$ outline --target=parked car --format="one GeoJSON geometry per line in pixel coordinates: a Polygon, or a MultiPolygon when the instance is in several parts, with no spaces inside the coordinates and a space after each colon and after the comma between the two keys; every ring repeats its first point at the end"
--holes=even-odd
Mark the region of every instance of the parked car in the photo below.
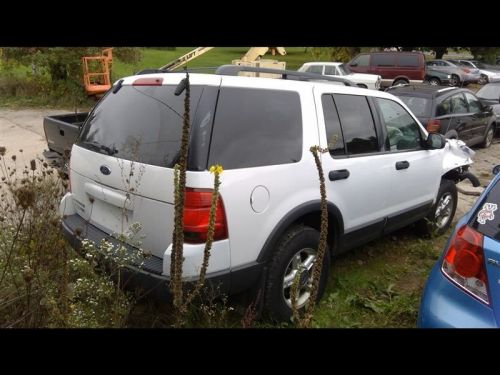
{"type": "Polygon", "coordinates": [[[494,171],[496,175],[472,207],[458,222],[440,257],[433,268],[426,283],[420,305],[417,326],[423,328],[500,328],[500,213],[498,209],[500,205],[500,166],[495,166],[494,171]]]}
{"type": "Polygon", "coordinates": [[[489,66],[484,63],[480,62],[476,60],[451,60],[451,59],[447,60],[454,63],[457,65],[467,67],[471,69],[478,69],[480,73],[480,78],[478,82],[479,84],[483,85],[492,81],[500,79],[500,70],[496,70],[491,68],[493,66],[489,65],[489,66]]]}
{"type": "Polygon", "coordinates": [[[348,68],[351,72],[362,73],[366,73],[380,75],[382,78],[381,86],[385,87],[402,84],[415,83],[423,83],[426,68],[424,55],[420,52],[373,52],[371,53],[363,53],[358,55],[347,64],[348,68]]]}
{"type": "MultiPolygon", "coordinates": [[[[490,105],[492,108],[496,116],[496,123],[500,125],[500,80],[495,82],[489,83],[483,86],[480,90],[476,92],[476,96],[481,100],[484,105],[490,105]]],[[[497,127],[497,135],[499,129],[497,127]]]]}
{"type": "Polygon", "coordinates": [[[491,145],[498,123],[491,107],[483,104],[470,90],[452,87],[443,88],[436,86],[401,86],[387,89],[391,93],[397,96],[407,105],[429,132],[439,132],[447,138],[453,138],[463,140],[468,146],[479,145],[486,148],[491,145]]]}
{"type": "Polygon", "coordinates": [[[448,85],[450,84],[451,75],[447,73],[441,71],[428,68],[427,67],[426,72],[424,79],[424,83],[427,83],[433,86],[448,85]]]}
{"type": "MultiPolygon", "coordinates": [[[[318,173],[310,147],[317,145],[330,151],[322,157],[328,201],[328,249],[324,261],[319,296],[323,293],[329,273],[330,257],[413,223],[424,232],[433,231],[435,222],[438,233],[443,233],[450,225],[457,202],[455,183],[470,176],[467,171],[472,162],[470,150],[459,141],[448,140],[438,134],[428,134],[402,101],[389,93],[339,85],[351,83],[340,77],[327,77],[334,85],[324,81],[325,76],[283,70],[282,79],[237,76],[240,70],[260,72],[258,68],[231,65],[221,67],[213,74],[190,73],[191,129],[184,208],[184,251],[183,276],[185,281],[197,280],[203,258],[213,184],[210,166],[219,164],[223,167],[214,236],[206,280],[221,293],[231,294],[246,290],[262,291],[264,308],[279,320],[291,317],[291,285],[300,271],[297,307],[303,307],[310,298],[311,272],[319,242],[320,212],[318,173]]],[[[165,283],[169,280],[174,222],[174,167],[179,159],[185,95],[183,73],[156,73],[126,77],[117,82],[90,113],[71,152],[69,172],[71,189],[63,198],[60,205],[63,229],[72,246],[78,249],[83,235],[98,244],[103,238],[115,243],[114,233],[122,233],[136,221],[142,224],[142,247],[150,252],[151,256],[129,266],[143,285],[161,285],[156,291],[168,291],[165,283]]],[[[132,252],[135,246],[132,242],[125,245],[132,252]]]]}
{"type": "Polygon", "coordinates": [[[465,86],[471,83],[475,83],[479,82],[480,78],[480,74],[478,69],[470,69],[466,67],[461,67],[449,61],[445,60],[432,60],[426,62],[426,66],[434,70],[438,70],[451,75],[450,82],[451,86],[465,86]]]}
{"type": "Polygon", "coordinates": [[[338,62],[310,62],[302,65],[298,70],[300,72],[307,72],[321,74],[331,76],[342,76],[349,79],[360,87],[378,90],[380,87],[381,79],[380,75],[357,73],[350,72],[345,64],[338,62]]]}

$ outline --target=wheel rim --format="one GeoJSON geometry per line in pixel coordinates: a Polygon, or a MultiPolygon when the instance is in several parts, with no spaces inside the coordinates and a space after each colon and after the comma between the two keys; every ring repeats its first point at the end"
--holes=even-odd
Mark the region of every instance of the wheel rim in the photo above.
{"type": "Polygon", "coordinates": [[[451,85],[453,86],[457,86],[459,84],[459,80],[457,76],[452,76],[450,80],[451,85]]]}
{"type": "Polygon", "coordinates": [[[480,78],[479,83],[482,84],[486,84],[488,81],[487,77],[485,75],[481,75],[480,78]]]}
{"type": "Polygon", "coordinates": [[[310,297],[310,288],[312,280],[312,270],[316,257],[316,250],[310,248],[306,248],[300,250],[292,257],[285,270],[282,286],[283,286],[283,296],[288,307],[292,308],[291,293],[293,282],[299,272],[300,272],[299,283],[297,293],[297,308],[302,308],[310,297]]]}
{"type": "Polygon", "coordinates": [[[485,140],[485,146],[488,147],[491,145],[493,139],[494,133],[494,132],[492,128],[490,128],[487,133],[485,140]]]}
{"type": "Polygon", "coordinates": [[[439,83],[437,80],[433,79],[432,79],[429,81],[430,85],[436,86],[440,84],[439,83]]]}
{"type": "Polygon", "coordinates": [[[435,213],[435,223],[438,229],[444,228],[448,223],[451,218],[453,203],[453,198],[451,193],[445,193],[438,202],[435,213]]]}

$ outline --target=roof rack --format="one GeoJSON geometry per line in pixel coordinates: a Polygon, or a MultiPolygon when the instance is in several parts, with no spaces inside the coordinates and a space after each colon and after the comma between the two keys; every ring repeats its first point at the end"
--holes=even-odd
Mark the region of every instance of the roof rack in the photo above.
{"type": "Polygon", "coordinates": [[[253,72],[274,74],[281,75],[283,79],[305,81],[318,80],[340,82],[347,86],[356,86],[351,81],[345,78],[321,75],[321,74],[310,73],[287,70],[283,70],[268,68],[254,67],[238,65],[231,65],[229,64],[220,66],[215,72],[215,74],[224,75],[237,76],[239,72],[253,72]]]}
{"type": "Polygon", "coordinates": [[[206,70],[214,70],[214,71],[219,67],[217,66],[209,66],[207,67],[185,68],[177,71],[173,71],[165,69],[144,69],[135,73],[134,75],[152,74],[159,73],[183,73],[188,72],[188,73],[201,71],[206,70]]]}

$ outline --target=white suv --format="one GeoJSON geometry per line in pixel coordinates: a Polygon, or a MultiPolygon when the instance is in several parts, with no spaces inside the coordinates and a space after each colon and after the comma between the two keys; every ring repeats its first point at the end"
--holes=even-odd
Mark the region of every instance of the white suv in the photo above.
{"type": "MultiPolygon", "coordinates": [[[[224,292],[231,294],[250,289],[264,291],[264,307],[277,318],[286,320],[291,314],[290,286],[298,269],[312,270],[319,238],[320,202],[318,174],[310,147],[317,145],[330,151],[321,157],[327,183],[330,254],[337,254],[419,220],[424,227],[426,218],[436,223],[442,232],[450,225],[457,202],[455,182],[463,178],[471,158],[455,143],[447,143],[440,134],[429,135],[401,100],[388,93],[310,80],[325,78],[290,71],[281,79],[255,78],[225,75],[246,67],[225,66],[214,75],[190,74],[192,124],[189,149],[185,211],[184,277],[187,281],[197,279],[202,262],[213,177],[208,170],[211,165],[220,164],[224,169],[221,179],[219,209],[207,277],[224,292]]],[[[64,197],[60,206],[65,233],[76,248],[84,237],[96,241],[126,231],[131,223],[142,223],[144,237],[142,247],[152,253],[139,271],[144,283],[164,283],[169,278],[174,209],[173,167],[179,159],[184,95],[175,95],[176,87],[186,75],[181,73],[156,73],[128,77],[116,83],[90,114],[71,153],[70,168],[70,191],[64,197]]],[[[309,272],[304,272],[300,281],[299,308],[309,299],[309,272]]],[[[326,256],[319,295],[324,290],[331,258],[326,256]]]]}

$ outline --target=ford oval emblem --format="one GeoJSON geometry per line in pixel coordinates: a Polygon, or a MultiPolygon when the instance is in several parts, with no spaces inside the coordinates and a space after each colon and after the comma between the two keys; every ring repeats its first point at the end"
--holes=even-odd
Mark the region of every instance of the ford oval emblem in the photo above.
{"type": "Polygon", "coordinates": [[[111,173],[111,171],[109,167],[105,165],[102,165],[100,168],[101,173],[105,175],[110,175],[111,173]]]}

